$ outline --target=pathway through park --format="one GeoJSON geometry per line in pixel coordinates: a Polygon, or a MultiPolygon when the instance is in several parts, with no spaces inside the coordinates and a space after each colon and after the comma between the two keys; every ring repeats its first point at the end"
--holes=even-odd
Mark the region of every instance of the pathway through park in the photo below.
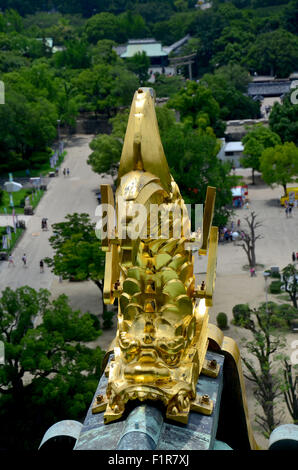
{"type": "MultiPolygon", "coordinates": [[[[94,219],[97,200],[94,191],[99,189],[101,182],[110,182],[108,179],[104,180],[98,175],[92,171],[90,166],[86,162],[90,151],[89,144],[93,136],[77,135],[66,142],[67,155],[59,172],[59,176],[49,179],[48,188],[40,202],[33,216],[23,217],[19,215],[19,220],[26,219],[26,231],[13,252],[15,267],[9,266],[8,262],[2,261],[0,265],[0,292],[7,286],[15,289],[26,284],[36,289],[45,288],[51,290],[52,282],[58,278],[45,266],[44,273],[40,273],[39,261],[42,259],[53,254],[48,239],[52,235],[51,224],[63,221],[67,214],[77,212],[86,212],[94,219]],[[42,217],[48,218],[49,231],[42,231],[41,226],[42,217]],[[22,257],[25,252],[27,257],[27,268],[23,266],[22,257]],[[70,176],[63,177],[63,168],[69,168],[70,176]]],[[[8,216],[0,216],[0,224],[5,225],[8,216]]]]}

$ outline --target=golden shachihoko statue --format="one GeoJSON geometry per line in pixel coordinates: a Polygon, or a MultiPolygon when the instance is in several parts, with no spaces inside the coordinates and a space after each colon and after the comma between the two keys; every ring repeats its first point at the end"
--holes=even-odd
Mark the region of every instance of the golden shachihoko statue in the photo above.
{"type": "MultiPolygon", "coordinates": [[[[118,298],[118,317],[117,334],[112,346],[114,357],[106,370],[108,384],[104,401],[93,403],[93,414],[105,410],[104,419],[106,423],[122,418],[128,400],[159,400],[165,405],[167,418],[186,424],[190,410],[206,414],[212,414],[213,403],[211,399],[196,394],[196,386],[200,373],[216,377],[220,366],[204,359],[210,340],[236,357],[239,352],[230,338],[224,338],[219,329],[208,323],[208,309],[212,304],[212,300],[215,278],[218,237],[218,229],[212,225],[216,188],[208,187],[205,201],[202,231],[192,235],[188,214],[177,185],[171,176],[160,138],[155,111],[154,91],[149,88],[140,88],[135,93],[130,112],[120,163],[115,201],[112,189],[109,185],[101,185],[103,215],[102,230],[102,249],[106,251],[106,261],[104,287],[104,303],[111,304],[118,298]],[[195,243],[201,255],[208,255],[206,278],[197,286],[193,271],[194,263],[192,249],[195,243]]],[[[236,361],[242,387],[241,365],[237,356],[236,361]]]]}

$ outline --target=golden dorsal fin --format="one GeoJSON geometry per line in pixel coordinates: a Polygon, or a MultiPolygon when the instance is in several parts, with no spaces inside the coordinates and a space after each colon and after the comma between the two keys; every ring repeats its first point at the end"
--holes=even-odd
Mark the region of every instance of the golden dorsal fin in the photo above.
{"type": "Polygon", "coordinates": [[[154,90],[150,88],[140,88],[135,92],[131,108],[127,128],[124,141],[118,174],[120,178],[130,171],[139,170],[147,171],[159,177],[161,184],[166,191],[170,193],[171,187],[171,177],[167,161],[164,152],[160,137],[156,115],[155,108],[154,90]]]}

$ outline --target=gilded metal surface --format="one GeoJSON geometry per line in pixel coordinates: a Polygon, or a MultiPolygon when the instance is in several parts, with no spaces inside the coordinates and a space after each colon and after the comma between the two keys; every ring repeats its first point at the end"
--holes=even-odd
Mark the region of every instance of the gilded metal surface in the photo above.
{"type": "MultiPolygon", "coordinates": [[[[118,323],[116,339],[113,345],[114,359],[110,362],[106,394],[107,404],[104,416],[105,423],[122,418],[127,401],[134,399],[160,401],[165,405],[167,417],[182,423],[187,423],[190,410],[196,410],[202,413],[212,413],[212,400],[198,397],[196,393],[196,386],[200,373],[204,371],[211,376],[218,374],[218,367],[206,366],[205,357],[208,346],[208,309],[211,305],[215,279],[218,233],[217,227],[212,227],[212,222],[215,198],[215,188],[208,187],[203,220],[203,236],[200,254],[208,254],[207,279],[196,288],[193,268],[192,241],[198,245],[198,240],[190,233],[190,224],[185,205],[177,185],[170,174],[160,139],[155,112],[152,90],[144,88],[136,92],[132,104],[119,169],[118,185],[116,193],[116,218],[108,213],[106,251],[106,268],[104,294],[104,303],[112,303],[118,297],[118,323]],[[146,209],[147,216],[138,222],[139,235],[135,237],[131,223],[137,217],[135,208],[141,206],[146,209]],[[153,204],[161,206],[161,216],[151,211],[153,204]],[[178,237],[179,216],[182,212],[184,216],[178,237]]],[[[104,186],[104,202],[112,201],[111,190],[104,186]]],[[[95,403],[93,412],[103,408],[95,403]]]]}

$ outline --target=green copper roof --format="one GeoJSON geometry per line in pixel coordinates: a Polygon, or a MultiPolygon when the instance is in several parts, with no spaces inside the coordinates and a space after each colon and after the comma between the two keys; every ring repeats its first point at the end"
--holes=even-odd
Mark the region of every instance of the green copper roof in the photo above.
{"type": "Polygon", "coordinates": [[[124,58],[133,57],[136,53],[140,52],[140,53],[144,52],[146,53],[148,57],[154,57],[167,56],[168,54],[163,49],[161,43],[155,42],[153,39],[151,42],[144,40],[140,40],[139,42],[137,41],[133,41],[128,43],[127,47],[125,52],[121,54],[121,57],[124,58]]]}

